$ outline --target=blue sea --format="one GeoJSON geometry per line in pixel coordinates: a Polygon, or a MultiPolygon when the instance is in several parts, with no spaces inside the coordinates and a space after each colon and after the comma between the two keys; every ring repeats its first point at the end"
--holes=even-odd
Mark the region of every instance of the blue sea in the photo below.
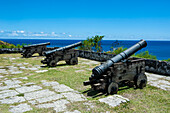
{"type": "MultiPolygon", "coordinates": [[[[139,54],[140,52],[148,50],[151,54],[157,56],[157,59],[161,60],[170,58],[170,41],[147,41],[147,47],[142,49],[143,50],[138,51],[139,54]]],[[[32,44],[48,42],[52,43],[47,47],[61,47],[78,42],[79,41],[83,41],[81,40],[62,40],[56,39],[58,40],[54,39],[0,39],[0,40],[17,45],[18,44],[26,43],[27,44],[32,44]]],[[[128,48],[138,42],[139,41],[125,40],[117,40],[119,41],[113,40],[102,40],[101,44],[102,46],[103,51],[107,51],[112,50],[111,47],[116,45],[116,47],[120,47],[122,46],[128,48]]]]}

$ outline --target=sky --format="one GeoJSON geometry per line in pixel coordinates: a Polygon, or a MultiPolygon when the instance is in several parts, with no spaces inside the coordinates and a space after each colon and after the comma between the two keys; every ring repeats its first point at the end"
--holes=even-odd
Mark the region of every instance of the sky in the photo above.
{"type": "Polygon", "coordinates": [[[85,39],[92,36],[97,35],[104,35],[106,40],[136,40],[140,39],[151,40],[170,40],[170,0],[0,0],[0,38],[43,38],[66,39],[85,39]]]}

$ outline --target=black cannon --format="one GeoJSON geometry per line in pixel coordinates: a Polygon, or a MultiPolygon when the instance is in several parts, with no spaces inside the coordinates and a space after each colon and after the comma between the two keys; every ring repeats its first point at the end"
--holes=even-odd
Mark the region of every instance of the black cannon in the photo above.
{"type": "Polygon", "coordinates": [[[77,47],[83,44],[82,43],[80,40],[80,42],[73,44],[63,47],[60,47],[60,48],[45,52],[46,59],[45,57],[45,59],[41,61],[41,63],[46,64],[51,67],[54,67],[58,64],[56,63],[62,60],[65,60],[66,63],[70,65],[73,65],[78,64],[78,52],[75,50],[71,48],[73,48],[77,47]]]}
{"type": "Polygon", "coordinates": [[[101,90],[108,93],[109,94],[117,93],[118,89],[118,86],[120,86],[123,84],[129,84],[129,86],[133,84],[134,85],[137,87],[141,88],[145,87],[147,82],[147,78],[145,74],[145,62],[143,59],[139,59],[127,58],[129,57],[139,50],[147,46],[147,44],[145,40],[141,40],[141,41],[134,45],[128,49],[122,52],[99,66],[95,67],[92,71],[92,74],[88,81],[85,81],[84,83],[85,87],[87,85],[91,85],[91,88],[94,90],[101,90]]]}
{"type": "Polygon", "coordinates": [[[37,44],[27,45],[23,46],[23,53],[20,55],[23,55],[23,57],[27,58],[31,57],[34,53],[37,53],[41,56],[43,56],[45,51],[47,51],[48,50],[46,46],[51,44],[49,43],[51,42],[46,42],[48,43],[41,43],[37,44]]]}

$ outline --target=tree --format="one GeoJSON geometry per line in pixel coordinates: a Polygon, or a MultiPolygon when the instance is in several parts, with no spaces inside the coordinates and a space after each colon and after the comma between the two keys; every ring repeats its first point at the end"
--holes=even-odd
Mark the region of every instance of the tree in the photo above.
{"type": "Polygon", "coordinates": [[[102,40],[104,36],[101,36],[98,35],[94,36],[91,38],[88,37],[87,40],[84,40],[82,46],[79,47],[80,50],[86,50],[93,51],[91,50],[95,51],[100,52],[102,51],[101,43],[101,39],[102,40]]]}

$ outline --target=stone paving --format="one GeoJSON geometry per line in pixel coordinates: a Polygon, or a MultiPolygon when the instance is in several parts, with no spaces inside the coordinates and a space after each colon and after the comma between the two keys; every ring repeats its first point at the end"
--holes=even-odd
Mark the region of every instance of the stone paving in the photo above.
{"type": "Polygon", "coordinates": [[[100,102],[103,102],[111,106],[112,107],[114,107],[120,105],[122,103],[127,102],[130,100],[119,95],[115,95],[117,94],[110,96],[109,96],[105,98],[99,99],[100,102]]]}
{"type": "MultiPolygon", "coordinates": [[[[21,80],[28,80],[27,76],[21,77],[16,77],[14,76],[10,78],[11,79],[5,77],[7,76],[21,74],[22,74],[24,70],[28,70],[32,71],[36,73],[44,73],[48,71],[48,69],[44,70],[39,66],[41,65],[35,65],[33,66],[28,63],[13,63],[12,66],[0,66],[0,105],[5,104],[10,104],[9,111],[15,113],[20,113],[33,110],[34,107],[38,109],[41,108],[51,108],[55,111],[57,112],[74,113],[80,113],[80,111],[76,110],[72,111],[72,112],[68,111],[67,106],[67,104],[73,104],[76,102],[84,102],[83,106],[84,105],[89,107],[89,109],[93,109],[95,106],[92,102],[87,100],[87,99],[84,95],[77,91],[63,84],[60,84],[56,81],[50,81],[42,80],[40,84],[38,84],[31,82],[24,82],[21,80]],[[13,66],[16,65],[18,66],[13,66]]],[[[170,84],[170,77],[162,76],[153,74],[145,73],[148,77],[148,84],[152,85],[159,88],[166,90],[169,90],[170,84]]],[[[97,100],[103,103],[107,104],[112,107],[114,107],[118,105],[120,105],[120,103],[128,102],[130,100],[119,95],[113,95],[97,100]]],[[[94,61],[90,61],[90,64],[101,64],[98,62],[94,61]]],[[[20,59],[18,58],[10,58],[11,60],[20,59]]],[[[81,70],[77,70],[77,72],[81,73],[83,71],[81,70]]],[[[83,63],[82,61],[82,64],[88,64],[89,66],[89,62],[88,62],[83,63]]],[[[84,61],[89,61],[87,60],[81,60],[84,61]]],[[[8,59],[9,58],[4,58],[4,59],[8,59]]]]}
{"type": "Polygon", "coordinates": [[[148,84],[151,84],[149,85],[154,86],[161,89],[166,90],[170,90],[170,77],[168,76],[164,76],[156,74],[146,73],[145,73],[148,79],[148,84]]]}

